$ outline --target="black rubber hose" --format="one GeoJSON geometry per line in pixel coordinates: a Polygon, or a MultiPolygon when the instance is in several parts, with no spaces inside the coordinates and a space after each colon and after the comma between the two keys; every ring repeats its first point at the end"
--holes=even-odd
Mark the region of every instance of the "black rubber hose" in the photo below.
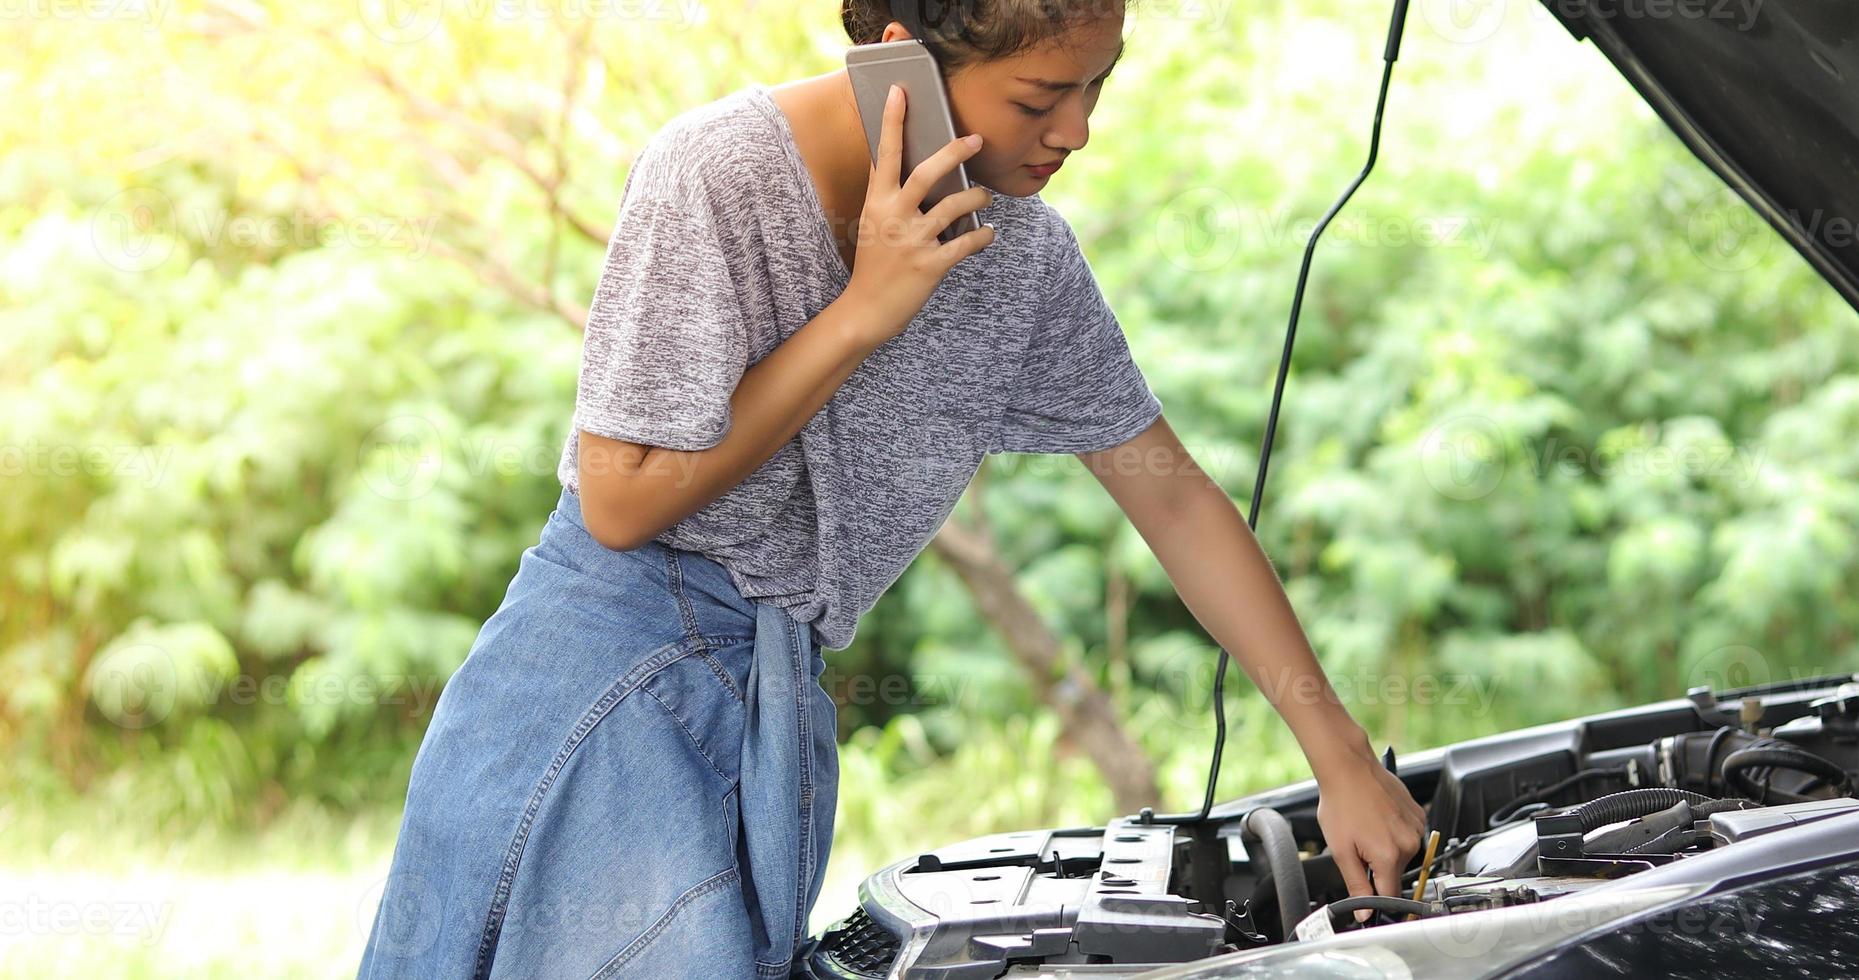
{"type": "Polygon", "coordinates": [[[1664,787],[1652,787],[1627,790],[1599,797],[1569,811],[1578,816],[1583,833],[1591,831],[1607,824],[1635,818],[1671,808],[1681,801],[1695,805],[1710,802],[1712,798],[1691,791],[1664,787]]]}
{"type": "Polygon", "coordinates": [[[1726,725],[1721,727],[1714,733],[1707,746],[1704,759],[1704,769],[1705,788],[1707,792],[1713,790],[1713,785],[1719,778],[1720,768],[1716,761],[1718,751],[1722,742],[1738,730],[1730,726],[1726,725]]]}
{"type": "Polygon", "coordinates": [[[1721,769],[1725,783],[1751,798],[1765,801],[1772,797],[1788,802],[1801,802],[1811,798],[1795,793],[1770,789],[1765,785],[1758,785],[1745,771],[1756,768],[1778,768],[1801,772],[1826,780],[1840,792],[1844,792],[1848,779],[1847,773],[1836,764],[1824,758],[1798,749],[1770,745],[1737,750],[1724,758],[1721,769]]]}
{"type": "Polygon", "coordinates": [[[1309,908],[1308,888],[1295,838],[1286,817],[1269,807],[1259,807],[1249,811],[1242,825],[1244,834],[1259,841],[1261,846],[1254,859],[1265,865],[1265,870],[1272,875],[1284,939],[1288,940],[1309,908]]]}
{"type": "Polygon", "coordinates": [[[1545,801],[1569,787],[1598,776],[1608,776],[1624,780],[1625,774],[1621,769],[1591,768],[1579,771],[1548,786],[1523,794],[1500,807],[1489,815],[1487,822],[1488,828],[1496,828],[1509,821],[1519,809],[1533,803],[1545,801]]]}
{"type": "Polygon", "coordinates": [[[1674,831],[1692,828],[1697,808],[1687,801],[1680,801],[1669,808],[1651,813],[1612,830],[1603,832],[1585,843],[1583,852],[1592,854],[1635,853],[1673,853],[1669,851],[1655,849],[1668,843],[1667,834],[1674,831]]]}
{"type": "Polygon", "coordinates": [[[1372,909],[1398,915],[1412,914],[1422,917],[1431,917],[1441,913],[1428,903],[1402,898],[1379,895],[1350,897],[1331,903],[1326,907],[1333,924],[1346,924],[1348,916],[1361,909],[1372,909]]]}

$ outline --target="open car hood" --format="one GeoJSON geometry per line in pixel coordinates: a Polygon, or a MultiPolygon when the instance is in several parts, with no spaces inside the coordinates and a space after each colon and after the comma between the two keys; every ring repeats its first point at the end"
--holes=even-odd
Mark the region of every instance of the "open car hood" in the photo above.
{"type": "Polygon", "coordinates": [[[898,860],[864,880],[857,908],[807,945],[800,975],[815,980],[1236,980],[1240,977],[1506,977],[1529,960],[1568,954],[1549,976],[1601,976],[1585,949],[1621,967],[1606,976],[1664,976],[1680,955],[1710,965],[1721,976],[1859,977],[1859,940],[1825,926],[1859,906],[1859,794],[1859,723],[1859,674],[1838,674],[1716,693],[1702,685],[1677,698],[1477,738],[1401,757],[1397,776],[1424,805],[1439,842],[1412,894],[1435,913],[1421,921],[1338,930],[1331,914],[1348,888],[1321,836],[1318,785],[1310,779],[1221,803],[1193,827],[1156,820],[1149,809],[1093,826],[991,834],[898,860]],[[1712,901],[1733,890],[1794,880],[1775,908],[1796,910],[1772,919],[1720,920],[1721,928],[1662,926],[1686,951],[1650,951],[1658,937],[1624,928],[1649,902],[1712,901]],[[1574,937],[1594,929],[1635,948],[1586,947],[1574,937]],[[1834,867],[1840,884],[1795,882],[1797,872],[1834,867]],[[1723,961],[1739,946],[1749,947],[1747,960],[1723,961]],[[1821,967],[1782,971],[1789,962],[1821,967]]]}
{"type": "MultiPolygon", "coordinates": [[[[1814,266],[1850,304],[1859,309],[1859,125],[1859,5],[1849,0],[1540,0],[1575,37],[1592,41],[1684,142],[1814,266]]],[[[1733,272],[1736,262],[1712,263],[1733,272]]],[[[1707,226],[1692,234],[1713,235],[1707,226]]]]}

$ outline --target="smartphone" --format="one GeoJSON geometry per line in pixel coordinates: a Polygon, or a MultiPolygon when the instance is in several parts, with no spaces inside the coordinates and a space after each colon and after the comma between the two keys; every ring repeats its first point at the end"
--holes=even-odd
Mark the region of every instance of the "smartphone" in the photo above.
{"type": "MultiPolygon", "coordinates": [[[[866,132],[871,159],[875,162],[881,137],[884,109],[890,85],[900,85],[906,101],[899,180],[906,181],[917,166],[957,137],[943,77],[932,53],[919,39],[906,39],[853,46],[847,50],[846,63],[857,106],[866,132]]],[[[929,189],[920,208],[926,213],[945,197],[971,187],[964,164],[960,164],[929,189]]],[[[981,226],[975,211],[959,214],[938,236],[944,243],[981,226]]]]}

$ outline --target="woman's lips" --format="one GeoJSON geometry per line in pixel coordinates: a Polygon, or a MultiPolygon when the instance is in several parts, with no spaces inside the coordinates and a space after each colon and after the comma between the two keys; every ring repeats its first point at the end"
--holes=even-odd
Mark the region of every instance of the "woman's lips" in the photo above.
{"type": "Polygon", "coordinates": [[[1048,176],[1057,171],[1063,164],[1062,160],[1047,164],[1039,165],[1026,165],[1026,169],[1035,176],[1042,177],[1048,176]]]}

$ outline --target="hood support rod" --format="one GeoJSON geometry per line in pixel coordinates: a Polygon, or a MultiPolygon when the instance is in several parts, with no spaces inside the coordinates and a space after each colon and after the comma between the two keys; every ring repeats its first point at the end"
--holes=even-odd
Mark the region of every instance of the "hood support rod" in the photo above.
{"type": "MultiPolygon", "coordinates": [[[[1299,315],[1318,238],[1368,176],[1376,161],[1384,111],[1393,65],[1397,58],[1409,0],[1395,0],[1384,51],[1384,65],[1379,87],[1367,157],[1364,167],[1318,222],[1307,241],[1293,297],[1250,506],[1248,525],[1256,531],[1284,392],[1292,357],[1299,315]]],[[[1142,810],[1141,818],[1144,823],[1195,825],[1205,823],[1213,806],[1225,739],[1224,684],[1230,657],[1221,647],[1213,688],[1216,735],[1203,803],[1198,813],[1155,816],[1149,807],[1142,810]]],[[[1224,868],[1225,853],[1201,853],[1201,857],[1214,859],[1211,869],[1209,860],[1196,860],[1196,867],[1202,870],[1202,882],[1197,882],[1196,895],[1217,895],[1220,872],[1212,868],[1224,868]],[[1210,879],[1214,886],[1202,890],[1210,879]]],[[[1197,830],[1197,849],[1224,846],[1208,832],[1197,830]]]]}

